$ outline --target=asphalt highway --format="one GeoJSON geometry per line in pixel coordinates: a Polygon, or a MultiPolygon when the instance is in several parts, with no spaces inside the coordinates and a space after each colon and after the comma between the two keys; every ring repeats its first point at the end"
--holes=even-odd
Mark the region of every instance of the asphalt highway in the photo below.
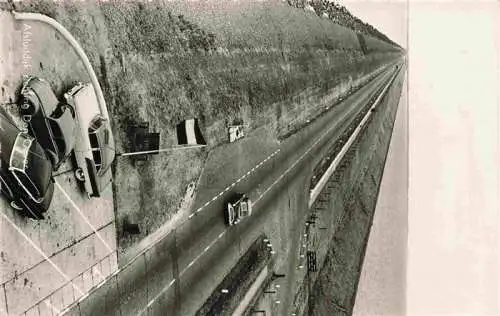
{"type": "MultiPolygon", "coordinates": [[[[245,172],[233,175],[231,183],[211,183],[210,195],[204,194],[195,203],[190,218],[174,230],[145,256],[141,257],[116,276],[120,295],[108,295],[106,303],[97,300],[80,306],[80,315],[95,315],[104,311],[100,305],[105,304],[107,310],[121,310],[121,315],[193,315],[236,263],[241,256],[261,233],[265,233],[272,242],[276,258],[276,272],[283,273],[288,276],[280,280],[282,292],[275,295],[281,303],[276,306],[278,314],[286,314],[291,301],[295,283],[294,274],[297,265],[296,250],[299,246],[301,229],[307,212],[310,180],[313,169],[334,142],[363,108],[371,97],[388,81],[394,70],[392,67],[341,102],[298,132],[281,142],[279,148],[245,172]],[[225,224],[223,215],[224,201],[236,192],[246,192],[253,201],[253,215],[235,226],[229,227],[225,224]]],[[[233,157],[236,164],[239,157],[233,157]]]]}

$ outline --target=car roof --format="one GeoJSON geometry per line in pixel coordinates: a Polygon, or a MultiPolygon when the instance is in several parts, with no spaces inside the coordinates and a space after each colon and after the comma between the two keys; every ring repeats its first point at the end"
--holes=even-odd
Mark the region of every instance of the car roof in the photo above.
{"type": "Polygon", "coordinates": [[[9,162],[12,150],[18,134],[22,131],[8,118],[6,114],[0,111],[0,144],[1,148],[0,153],[1,158],[5,163],[9,162]]]}
{"type": "Polygon", "coordinates": [[[51,126],[52,129],[56,128],[61,130],[59,132],[61,134],[61,138],[64,140],[65,148],[59,148],[59,150],[64,150],[65,155],[69,154],[69,151],[74,147],[75,137],[75,132],[74,134],[75,126],[75,122],[70,110],[66,110],[60,117],[56,118],[50,118],[50,120],[56,124],[51,126]]]}
{"type": "Polygon", "coordinates": [[[101,116],[97,116],[91,123],[89,130],[92,130],[98,138],[100,149],[102,166],[100,172],[99,170],[99,175],[101,175],[108,170],[115,157],[114,142],[110,128],[109,120],[108,120],[101,116]]]}
{"type": "Polygon", "coordinates": [[[47,157],[45,152],[41,146],[36,140],[31,144],[30,153],[27,158],[25,173],[33,182],[38,188],[43,196],[45,193],[50,183],[52,174],[52,165],[51,161],[47,157]]]}
{"type": "Polygon", "coordinates": [[[90,123],[97,115],[102,115],[99,106],[95,92],[93,86],[90,84],[80,85],[80,88],[73,93],[73,101],[75,105],[75,111],[80,118],[82,122],[90,123]]]}
{"type": "MultiPolygon", "coordinates": [[[[44,194],[46,189],[49,184],[52,173],[52,164],[48,158],[44,150],[36,140],[32,140],[26,159],[23,163],[24,172],[36,185],[42,194],[44,194]]],[[[9,166],[11,157],[16,139],[22,135],[29,136],[21,131],[1,110],[0,113],[0,142],[1,148],[0,155],[1,159],[6,166],[9,166]]]]}
{"type": "Polygon", "coordinates": [[[49,82],[40,78],[36,77],[30,77],[26,82],[26,87],[29,87],[36,95],[42,104],[44,112],[48,116],[56,109],[59,102],[49,82]]]}

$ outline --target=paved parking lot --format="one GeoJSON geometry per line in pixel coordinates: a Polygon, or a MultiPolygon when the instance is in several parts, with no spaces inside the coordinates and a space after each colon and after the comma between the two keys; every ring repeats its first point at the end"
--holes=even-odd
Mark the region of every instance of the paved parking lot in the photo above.
{"type": "MultiPolygon", "coordinates": [[[[72,172],[72,164],[70,160],[56,172],[55,183],[54,196],[45,220],[35,221],[20,216],[10,207],[4,198],[0,197],[0,307],[0,314],[50,315],[68,305],[81,296],[90,288],[117,269],[116,246],[116,234],[111,186],[108,188],[101,198],[88,199],[79,186],[72,172]]],[[[80,63],[68,44],[56,35],[54,31],[48,27],[34,22],[27,23],[15,23],[9,12],[0,12],[0,28],[10,35],[0,38],[0,82],[1,88],[0,105],[15,118],[17,108],[11,103],[16,101],[16,90],[20,87],[22,74],[33,74],[46,78],[52,85],[58,97],[62,97],[62,91],[75,82],[88,80],[80,63]]]]}

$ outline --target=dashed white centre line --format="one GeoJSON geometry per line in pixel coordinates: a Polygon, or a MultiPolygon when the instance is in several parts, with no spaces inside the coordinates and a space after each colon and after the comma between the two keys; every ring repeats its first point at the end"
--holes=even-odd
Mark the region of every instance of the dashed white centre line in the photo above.
{"type": "Polygon", "coordinates": [[[257,165],[252,168],[252,169],[248,171],[237,180],[228,186],[226,188],[204,204],[204,205],[188,216],[188,220],[191,219],[197,214],[210,204],[219,198],[226,192],[230,190],[230,189],[234,187],[240,182],[247,177],[257,169],[261,167],[264,163],[264,162],[268,160],[280,152],[280,148],[276,150],[257,165]]]}
{"type": "Polygon", "coordinates": [[[183,275],[194,263],[200,259],[202,255],[206,253],[219,239],[223,237],[226,232],[227,231],[224,231],[220,233],[217,238],[216,238],[205,248],[203,252],[202,252],[189,263],[187,267],[182,270],[179,274],[179,277],[183,275]]]}
{"type": "Polygon", "coordinates": [[[176,280],[174,278],[170,283],[165,286],[160,292],[160,293],[151,300],[148,303],[145,309],[141,310],[139,313],[139,315],[143,315],[141,314],[148,309],[148,308],[152,306],[157,299],[173,285],[176,280]]]}

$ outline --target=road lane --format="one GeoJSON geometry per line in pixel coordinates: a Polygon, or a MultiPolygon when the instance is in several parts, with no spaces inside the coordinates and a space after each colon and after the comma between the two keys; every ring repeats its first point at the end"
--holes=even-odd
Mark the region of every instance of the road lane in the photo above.
{"type": "MultiPolygon", "coordinates": [[[[210,200],[197,200],[193,211],[203,207],[195,216],[182,224],[151,250],[157,252],[152,256],[139,256],[136,263],[130,264],[118,277],[122,315],[136,315],[142,311],[152,315],[165,314],[165,308],[169,315],[192,315],[236,263],[240,256],[262,231],[267,233],[279,251],[283,252],[297,246],[298,240],[295,233],[306,213],[309,178],[315,165],[327,151],[329,147],[363,108],[372,96],[391,75],[387,71],[372,81],[299,132],[282,142],[280,150],[245,177],[246,172],[234,176],[233,185],[215,183],[214,186],[221,191],[210,200]],[[253,216],[234,227],[227,228],[224,222],[223,211],[223,201],[234,192],[247,192],[253,200],[259,198],[253,216]]],[[[294,262],[278,255],[277,268],[292,271],[294,262]]]]}
{"type": "MultiPolygon", "coordinates": [[[[189,315],[195,312],[198,306],[206,299],[228,271],[237,261],[242,253],[253,241],[258,234],[251,234],[251,232],[261,232],[262,223],[270,223],[269,231],[276,227],[281,227],[280,222],[287,223],[283,218],[289,214],[283,214],[276,219],[277,212],[268,212],[268,201],[272,204],[273,199],[268,198],[280,193],[285,186],[278,185],[269,190],[265,200],[261,200],[261,205],[255,209],[252,217],[236,226],[226,230],[222,215],[223,205],[223,199],[213,201],[205,211],[200,213],[188,223],[179,228],[176,232],[179,242],[177,246],[180,254],[178,261],[181,272],[179,276],[181,291],[181,315],[189,315]],[[239,243],[242,235],[244,240],[237,256],[229,255],[227,249],[239,243]],[[217,237],[224,231],[228,232],[222,240],[217,237]],[[206,273],[207,267],[211,273],[206,273]],[[261,218],[266,216],[271,218],[261,218]]],[[[303,161],[308,163],[308,168],[297,168],[298,163],[294,163],[285,170],[286,175],[282,180],[282,184],[286,183],[292,179],[298,180],[296,188],[301,188],[306,193],[304,186],[306,176],[315,165],[311,162],[317,159],[307,159],[310,154],[313,158],[321,148],[314,148],[305,154],[302,152],[303,161]],[[291,169],[295,171],[306,170],[302,177],[294,177],[298,172],[286,172],[291,169]]],[[[358,107],[349,108],[347,112],[336,120],[337,126],[346,127],[372,95],[372,90],[357,102],[358,107]]],[[[255,176],[242,181],[233,187],[235,191],[244,192],[252,192],[250,188],[255,187],[255,176]]],[[[281,238],[273,238],[277,240],[287,240],[294,237],[294,225],[301,222],[301,218],[287,228],[279,231],[281,238]]],[[[277,159],[256,173],[256,178],[261,173],[270,172],[266,169],[276,167],[281,163],[277,159]]],[[[335,132],[332,137],[323,137],[327,140],[333,141],[342,133],[342,129],[329,128],[329,133],[335,132]]],[[[288,271],[295,268],[293,259],[287,267],[288,271]]],[[[269,178],[275,183],[280,176],[275,175],[274,180],[272,174],[269,178]]],[[[280,243],[282,250],[288,245],[280,243]]],[[[381,82],[377,82],[376,88],[381,86],[381,82]]],[[[383,76],[381,81],[386,80],[388,76],[383,76]]],[[[321,140],[314,145],[319,147],[321,140]]],[[[292,160],[288,157],[283,157],[287,160],[292,160]]],[[[303,144],[305,137],[301,139],[303,144]]],[[[307,207],[306,203],[301,207],[307,207]]],[[[228,194],[232,194],[230,189],[228,194]]]]}
{"type": "MultiPolygon", "coordinates": [[[[253,181],[243,188],[258,189],[263,188],[261,192],[267,188],[266,183],[262,180],[269,180],[271,184],[285,169],[292,164],[303,154],[303,150],[308,147],[323,133],[331,126],[333,130],[341,123],[347,123],[348,119],[354,119],[353,112],[359,112],[381,84],[381,82],[387,79],[390,74],[386,72],[383,73],[356,92],[348,97],[342,102],[334,106],[326,113],[305,127],[299,132],[291,136],[282,142],[278,153],[264,164],[254,170],[249,170],[253,174],[245,180],[249,179],[253,181]]],[[[242,174],[233,175],[232,181],[220,183],[211,183],[209,188],[200,187],[199,191],[208,190],[213,193],[212,198],[206,198],[205,195],[200,193],[194,203],[194,209],[196,210],[201,207],[226,189],[228,185],[234,184],[235,181],[247,172],[242,170],[242,174]]],[[[324,138],[317,148],[322,148],[321,144],[330,139],[324,138]]],[[[238,158],[234,158],[234,163],[238,162],[238,158]]],[[[231,189],[234,191],[234,185],[231,189]]],[[[208,210],[205,206],[204,210],[208,210]]]]}

